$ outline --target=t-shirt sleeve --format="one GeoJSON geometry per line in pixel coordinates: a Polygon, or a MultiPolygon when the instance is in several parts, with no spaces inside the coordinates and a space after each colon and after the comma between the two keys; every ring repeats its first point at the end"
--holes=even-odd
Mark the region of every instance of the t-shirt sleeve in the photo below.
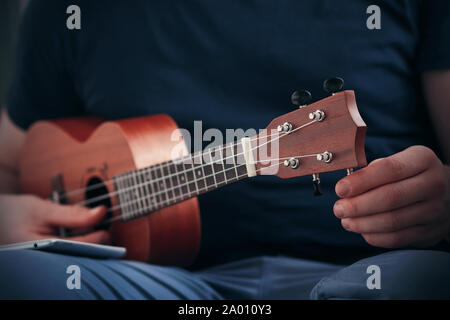
{"type": "Polygon", "coordinates": [[[418,55],[419,71],[430,71],[435,70],[450,69],[450,0],[424,0],[422,4],[421,13],[421,32],[418,55]]]}
{"type": "Polygon", "coordinates": [[[33,0],[29,4],[22,18],[13,71],[12,81],[7,95],[6,104],[9,116],[20,128],[27,129],[34,121],[82,115],[81,103],[74,89],[73,73],[71,69],[72,49],[70,32],[77,32],[66,28],[66,12],[65,1],[53,0],[33,0]]]}

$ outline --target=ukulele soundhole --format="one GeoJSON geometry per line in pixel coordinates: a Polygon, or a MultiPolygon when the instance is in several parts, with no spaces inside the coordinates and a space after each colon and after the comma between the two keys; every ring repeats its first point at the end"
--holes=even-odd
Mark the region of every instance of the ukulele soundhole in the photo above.
{"type": "Polygon", "coordinates": [[[92,208],[103,205],[109,210],[105,217],[99,224],[94,230],[106,230],[109,228],[110,224],[109,220],[112,218],[112,213],[110,210],[112,206],[111,201],[108,190],[105,185],[101,179],[97,177],[92,177],[88,182],[86,189],[85,198],[87,202],[87,207],[92,208]]]}

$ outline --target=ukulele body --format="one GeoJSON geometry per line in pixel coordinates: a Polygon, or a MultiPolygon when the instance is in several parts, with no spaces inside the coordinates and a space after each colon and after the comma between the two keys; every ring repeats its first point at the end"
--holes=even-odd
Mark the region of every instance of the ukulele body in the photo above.
{"type": "MultiPolygon", "coordinates": [[[[114,183],[107,183],[115,176],[125,172],[150,166],[171,159],[172,148],[181,142],[171,140],[172,133],[178,129],[173,119],[166,115],[156,115],[108,122],[103,122],[100,118],[89,117],[37,122],[29,130],[19,161],[21,193],[32,194],[45,198],[50,198],[57,192],[65,193],[66,204],[75,204],[110,193],[112,195],[100,203],[113,208],[118,205],[114,192],[114,183]],[[88,191],[71,192],[79,189],[88,191]]],[[[126,247],[127,251],[126,259],[144,261],[157,264],[186,266],[194,261],[200,246],[200,218],[197,197],[154,212],[146,216],[126,222],[115,220],[108,228],[111,232],[113,244],[126,247]]],[[[120,215],[120,211],[116,210],[109,217],[120,215]]]]}

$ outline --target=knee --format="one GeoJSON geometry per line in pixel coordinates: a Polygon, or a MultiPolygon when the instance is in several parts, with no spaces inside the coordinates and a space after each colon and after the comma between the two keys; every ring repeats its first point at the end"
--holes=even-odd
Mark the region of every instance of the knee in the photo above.
{"type": "Polygon", "coordinates": [[[393,251],[380,255],[361,260],[341,270],[329,277],[322,279],[313,289],[311,293],[311,299],[450,299],[450,253],[437,251],[417,250],[403,250],[399,251],[393,251]]]}

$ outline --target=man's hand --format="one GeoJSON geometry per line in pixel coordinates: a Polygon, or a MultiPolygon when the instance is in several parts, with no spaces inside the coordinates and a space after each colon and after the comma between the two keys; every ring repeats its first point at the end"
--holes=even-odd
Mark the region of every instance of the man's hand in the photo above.
{"type": "MultiPolygon", "coordinates": [[[[0,244],[4,244],[50,238],[58,238],[56,237],[58,227],[74,228],[85,228],[92,227],[99,223],[107,212],[105,207],[100,207],[93,209],[78,206],[58,205],[46,200],[43,200],[34,196],[26,195],[0,195],[0,244]]],[[[102,244],[106,244],[110,242],[109,234],[105,231],[97,231],[84,235],[68,238],[66,239],[70,240],[88,242],[102,244]]]]}
{"type": "Polygon", "coordinates": [[[422,146],[414,146],[389,157],[375,160],[366,167],[339,181],[336,186],[336,194],[343,199],[336,202],[334,206],[334,214],[341,219],[342,226],[349,231],[360,233],[369,244],[380,247],[389,248],[396,248],[408,246],[424,247],[436,244],[450,235],[450,211],[449,200],[450,168],[444,166],[432,150],[422,146]]]}

